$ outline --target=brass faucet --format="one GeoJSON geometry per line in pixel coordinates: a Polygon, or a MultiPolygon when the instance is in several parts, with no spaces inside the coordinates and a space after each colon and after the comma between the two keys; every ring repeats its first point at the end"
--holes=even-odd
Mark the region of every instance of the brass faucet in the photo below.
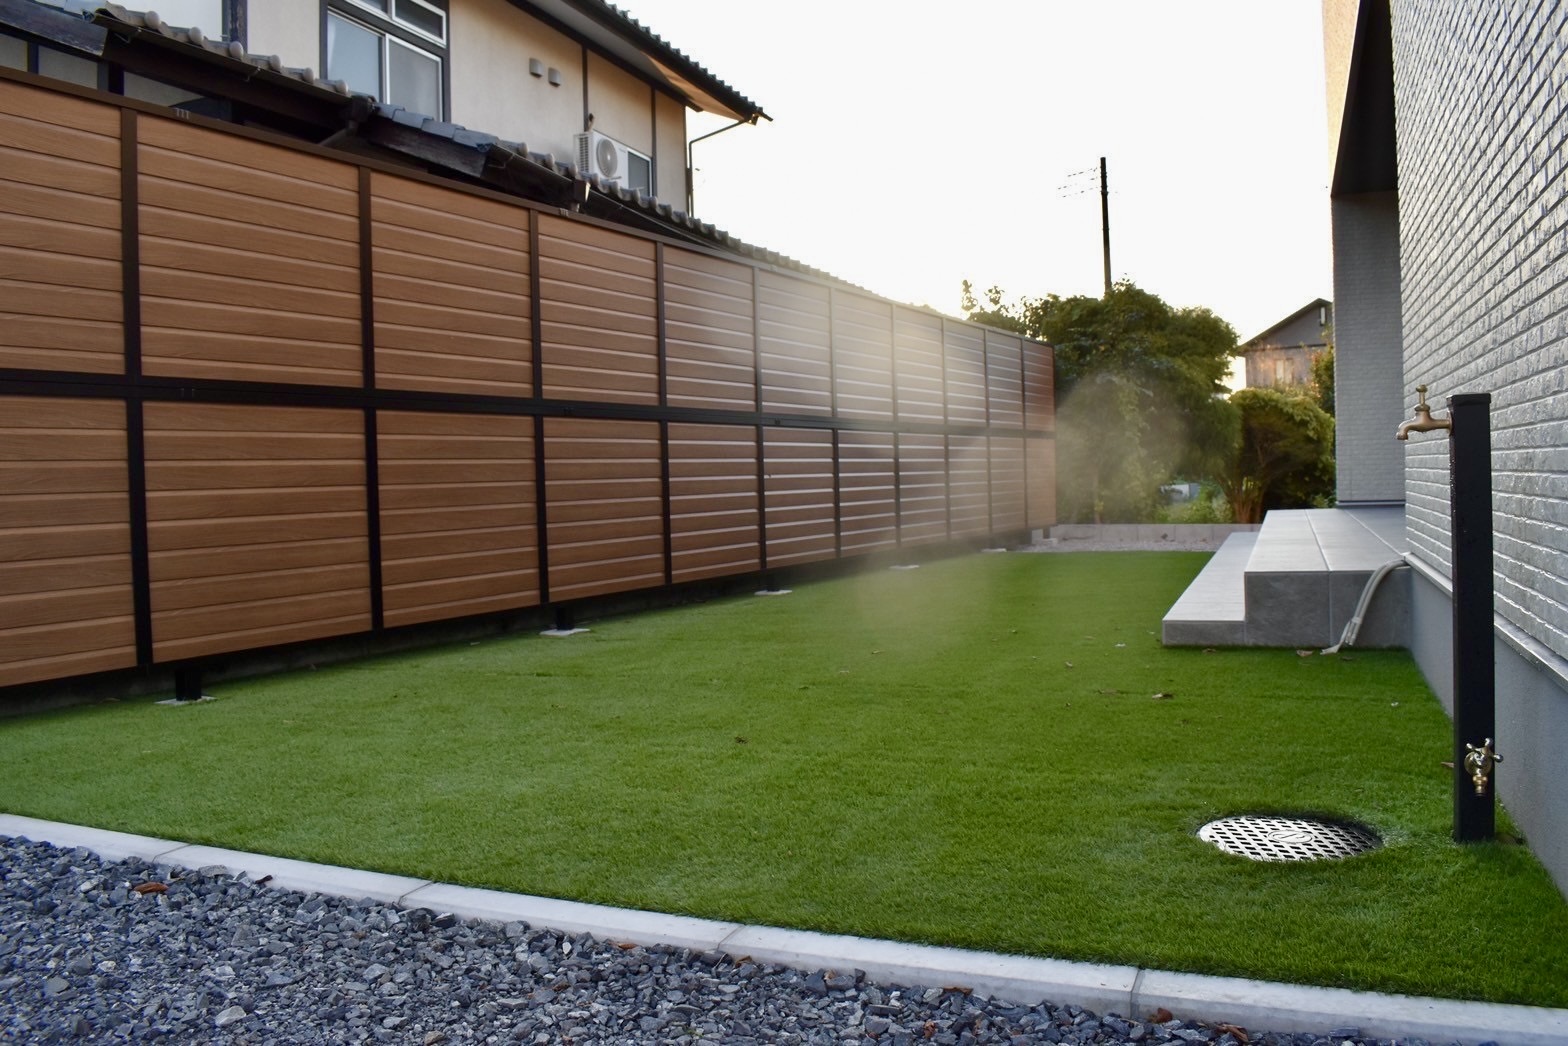
{"type": "Polygon", "coordinates": [[[1396,438],[1402,441],[1407,441],[1410,432],[1422,432],[1440,429],[1450,430],[1452,426],[1451,418],[1434,419],[1426,399],[1427,385],[1419,385],[1416,390],[1418,394],[1418,403],[1415,408],[1416,419],[1402,423],[1399,427],[1396,438]]]}
{"type": "Polygon", "coordinates": [[[1470,776],[1477,796],[1484,796],[1494,767],[1503,761],[1503,757],[1494,751],[1492,738],[1488,737],[1480,747],[1466,743],[1467,752],[1463,761],[1463,767],[1470,776]]]}

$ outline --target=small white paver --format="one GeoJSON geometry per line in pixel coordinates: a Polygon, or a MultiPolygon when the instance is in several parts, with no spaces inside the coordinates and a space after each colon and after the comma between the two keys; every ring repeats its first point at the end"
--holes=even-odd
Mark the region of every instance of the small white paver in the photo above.
{"type": "Polygon", "coordinates": [[[320,893],[352,899],[368,898],[383,903],[396,904],[405,896],[431,881],[424,879],[341,867],[200,845],[189,845],[161,855],[160,862],[190,868],[222,866],[235,873],[243,872],[253,880],[269,877],[267,885],[309,893],[320,893]]]}
{"type": "Polygon", "coordinates": [[[1103,1013],[1127,1013],[1137,972],[1135,967],[1076,963],[777,928],[748,926],[740,929],[722,943],[721,950],[731,955],[806,969],[861,970],[876,981],[931,987],[961,986],[1009,1002],[1032,1006],[1044,1001],[1072,1003],[1103,1013]]]}
{"type": "Polygon", "coordinates": [[[47,821],[16,815],[0,814],[0,834],[44,842],[63,848],[85,847],[106,860],[116,861],[134,858],[156,862],[166,853],[179,849],[186,845],[179,842],[107,830],[47,821]]]}
{"type": "Polygon", "coordinates": [[[1482,1043],[1489,1040],[1507,1046],[1562,1046],[1568,1042],[1568,1010],[1417,997],[1149,970],[1140,975],[1133,1003],[1134,1016],[1144,1016],[1160,1006],[1185,1019],[1229,1023],[1244,1027],[1321,1034],[1339,1028],[1356,1027],[1363,1038],[1423,1038],[1436,1042],[1482,1043]]]}
{"type": "Polygon", "coordinates": [[[407,907],[423,907],[439,913],[449,912],[460,917],[506,922],[515,920],[570,933],[588,933],[600,939],[646,945],[660,944],[706,951],[715,950],[724,939],[741,927],[737,924],[497,891],[435,883],[419,887],[398,902],[407,907]]]}

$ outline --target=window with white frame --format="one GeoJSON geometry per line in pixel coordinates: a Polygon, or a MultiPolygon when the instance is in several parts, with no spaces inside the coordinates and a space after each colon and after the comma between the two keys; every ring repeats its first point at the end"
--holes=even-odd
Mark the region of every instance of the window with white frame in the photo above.
{"type": "Polygon", "coordinates": [[[445,117],[444,68],[447,57],[447,14],[443,0],[328,0],[326,15],[326,76],[344,81],[352,91],[371,95],[379,100],[439,119],[445,117]]]}

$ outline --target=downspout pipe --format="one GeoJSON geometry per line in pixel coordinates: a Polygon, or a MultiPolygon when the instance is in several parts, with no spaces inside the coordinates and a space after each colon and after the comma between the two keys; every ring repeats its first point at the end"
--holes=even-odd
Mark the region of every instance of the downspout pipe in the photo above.
{"type": "Polygon", "coordinates": [[[760,116],[766,114],[752,114],[733,123],[690,140],[686,148],[687,167],[686,172],[686,214],[694,217],[694,165],[692,148],[696,143],[743,125],[754,126],[760,116]]]}

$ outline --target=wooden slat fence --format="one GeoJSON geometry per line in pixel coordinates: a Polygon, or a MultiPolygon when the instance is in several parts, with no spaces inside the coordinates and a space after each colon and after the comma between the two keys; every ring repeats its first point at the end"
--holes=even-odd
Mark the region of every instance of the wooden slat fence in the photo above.
{"type": "Polygon", "coordinates": [[[1050,347],[877,298],[829,281],[627,231],[513,198],[8,72],[0,77],[0,688],[351,635],[956,541],[1015,535],[1054,522],[1054,422],[1050,347]]]}

